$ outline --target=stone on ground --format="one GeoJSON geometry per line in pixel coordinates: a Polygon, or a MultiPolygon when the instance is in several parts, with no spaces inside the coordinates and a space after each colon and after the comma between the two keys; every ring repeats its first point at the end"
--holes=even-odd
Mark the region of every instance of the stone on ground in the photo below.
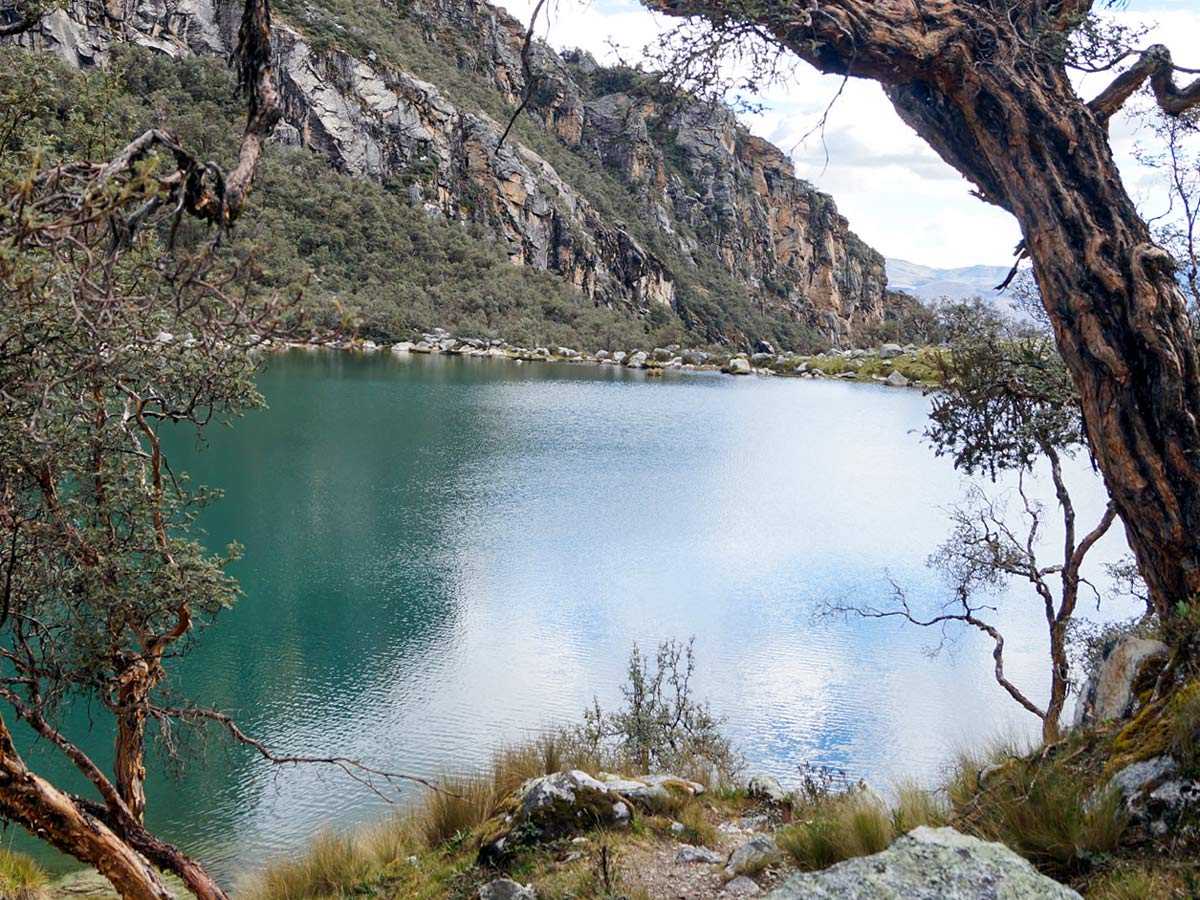
{"type": "Polygon", "coordinates": [[[764,834],[753,838],[733,851],[725,868],[727,875],[754,875],[773,865],[782,863],[783,857],[773,838],[764,834]]]}
{"type": "Polygon", "coordinates": [[[786,794],[778,780],[770,775],[759,774],[752,777],[749,781],[747,789],[749,796],[755,799],[767,800],[772,803],[782,803],[786,798],[786,794]]]}
{"type": "Polygon", "coordinates": [[[717,865],[725,861],[725,856],[706,847],[700,847],[688,845],[682,845],[676,857],[676,863],[717,865]]]}
{"type": "Polygon", "coordinates": [[[523,886],[518,883],[507,878],[501,878],[487,884],[479,889],[479,900],[536,900],[536,895],[532,886],[523,886]]]}
{"type": "Polygon", "coordinates": [[[1083,900],[1078,893],[1037,872],[1032,865],[1007,847],[960,834],[953,829],[919,827],[876,855],[845,861],[823,871],[794,876],[767,895],[769,900],[956,900],[1083,900]]]}

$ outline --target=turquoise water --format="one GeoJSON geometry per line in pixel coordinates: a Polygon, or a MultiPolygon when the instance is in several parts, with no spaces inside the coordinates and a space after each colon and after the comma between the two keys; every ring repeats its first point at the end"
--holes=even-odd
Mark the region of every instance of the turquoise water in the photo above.
{"type": "MultiPolygon", "coordinates": [[[[958,497],[963,483],[919,438],[928,401],[917,392],[839,383],[672,373],[653,379],[617,368],[436,357],[294,353],[272,359],[260,382],[270,407],[211,434],[205,447],[178,439],[172,466],[227,493],[202,519],[213,547],[237,538],[247,553],[234,569],[246,594],[180,666],[187,698],[235,712],[245,728],[283,753],[353,756],[381,767],[426,776],[480,762],[496,744],[575,720],[592,697],[616,704],[630,645],[695,635],[699,686],[755,768],[789,779],[803,761],[840,765],[883,786],[903,775],[932,780],[957,748],[1004,732],[1033,733],[1036,720],[1019,710],[991,680],[991,646],[968,633],[933,660],[923,651],[941,636],[887,622],[816,620],[813,610],[828,602],[886,602],[892,578],[926,609],[945,599],[946,588],[924,562],[948,530],[944,508],[958,497]]],[[[385,812],[385,803],[336,772],[310,767],[275,769],[214,737],[204,762],[173,781],[158,764],[149,784],[150,824],[231,879],[264,859],[296,849],[323,827],[372,820],[385,812]]],[[[1037,604],[1016,590],[996,615],[1009,636],[1008,670],[1035,698],[1044,696],[1045,644],[1037,604]]],[[[1082,520],[1098,517],[1104,495],[1082,459],[1071,470],[1082,520]]],[[[32,759],[46,773],[63,778],[64,768],[42,747],[32,759]]],[[[1098,548],[1097,560],[1120,556],[1123,540],[1114,534],[1098,548]]],[[[88,746],[103,758],[110,738],[97,732],[88,746]]]]}

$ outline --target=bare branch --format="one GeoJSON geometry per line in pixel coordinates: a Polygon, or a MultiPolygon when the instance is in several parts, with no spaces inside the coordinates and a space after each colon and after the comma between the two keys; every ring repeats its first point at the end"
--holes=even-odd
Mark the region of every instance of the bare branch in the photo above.
{"type": "Polygon", "coordinates": [[[1169,115],[1179,115],[1200,104],[1200,78],[1183,88],[1176,86],[1173,74],[1180,69],[1174,65],[1170,51],[1165,45],[1156,44],[1144,51],[1134,65],[1120,75],[1099,95],[1088,103],[1088,107],[1101,123],[1106,123],[1149,78],[1158,106],[1169,115]]]}
{"type": "Polygon", "coordinates": [[[223,728],[234,740],[253,749],[265,760],[275,765],[315,764],[333,766],[387,802],[394,803],[393,798],[384,792],[374,779],[382,779],[394,788],[396,781],[414,783],[432,791],[450,794],[445,789],[422,777],[379,769],[352,758],[341,756],[308,756],[276,754],[262,742],[246,734],[229,715],[216,710],[197,707],[182,707],[178,708],[151,706],[148,713],[158,720],[169,719],[212,722],[223,728]]]}
{"type": "Polygon", "coordinates": [[[514,125],[532,98],[534,88],[535,78],[532,68],[532,61],[531,56],[537,19],[546,1],[538,0],[531,14],[529,26],[524,37],[521,53],[524,87],[522,98],[509,120],[497,143],[494,154],[498,154],[514,125]]]}

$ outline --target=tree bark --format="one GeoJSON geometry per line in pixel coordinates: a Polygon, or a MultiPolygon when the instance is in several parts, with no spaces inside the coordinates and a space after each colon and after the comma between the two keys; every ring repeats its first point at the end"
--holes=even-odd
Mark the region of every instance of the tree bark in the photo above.
{"type": "Polygon", "coordinates": [[[146,858],[131,847],[102,820],[77,806],[72,797],[30,771],[19,756],[4,722],[0,718],[0,811],[6,819],[16,822],[32,835],[95,869],[108,879],[124,900],[173,900],[173,896],[146,858]]]}
{"type": "MultiPolygon", "coordinates": [[[[1153,608],[1168,627],[1178,623],[1177,610],[1200,593],[1200,362],[1169,255],[1155,244],[1122,184],[1107,138],[1107,118],[1126,95],[1127,80],[1094,111],[1074,92],[1063,62],[1041,44],[1052,29],[1069,29],[1073,14],[1088,11],[1091,2],[1033,2],[1019,5],[978,0],[795,0],[769,4],[740,0],[642,0],[671,16],[704,16],[719,30],[734,22],[748,23],[823,72],[869,78],[881,82],[897,111],[942,158],[978,186],[978,196],[1011,212],[1018,220],[1060,351],[1079,392],[1089,442],[1150,591],[1153,608]]],[[[1173,85],[1169,58],[1161,49],[1136,77],[1151,79],[1160,106],[1174,115],[1200,103],[1200,81],[1180,90],[1173,85]]]]}
{"type": "Polygon", "coordinates": [[[1122,184],[1103,128],[1074,92],[1064,71],[1043,67],[1037,79],[1020,79],[983,68],[963,67],[957,81],[946,78],[941,86],[918,80],[887,91],[901,115],[949,161],[978,160],[962,170],[984,188],[985,196],[1009,209],[1018,218],[1059,349],[1080,394],[1089,443],[1150,590],[1153,607],[1165,624],[1174,620],[1177,606],[1200,594],[1200,362],[1170,256],[1155,245],[1122,184]]]}

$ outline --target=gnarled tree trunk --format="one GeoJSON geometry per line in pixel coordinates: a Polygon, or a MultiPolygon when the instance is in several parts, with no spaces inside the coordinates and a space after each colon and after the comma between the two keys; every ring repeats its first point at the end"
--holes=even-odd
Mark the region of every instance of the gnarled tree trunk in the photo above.
{"type": "Polygon", "coordinates": [[[1075,94],[1064,71],[1043,65],[1029,79],[964,63],[939,86],[927,81],[904,83],[887,91],[901,114],[925,139],[1018,218],[1059,349],[1080,394],[1090,445],[1123,522],[1160,618],[1170,623],[1178,603],[1188,601],[1200,592],[1200,361],[1170,257],[1155,245],[1122,184],[1101,121],[1075,94]]]}

